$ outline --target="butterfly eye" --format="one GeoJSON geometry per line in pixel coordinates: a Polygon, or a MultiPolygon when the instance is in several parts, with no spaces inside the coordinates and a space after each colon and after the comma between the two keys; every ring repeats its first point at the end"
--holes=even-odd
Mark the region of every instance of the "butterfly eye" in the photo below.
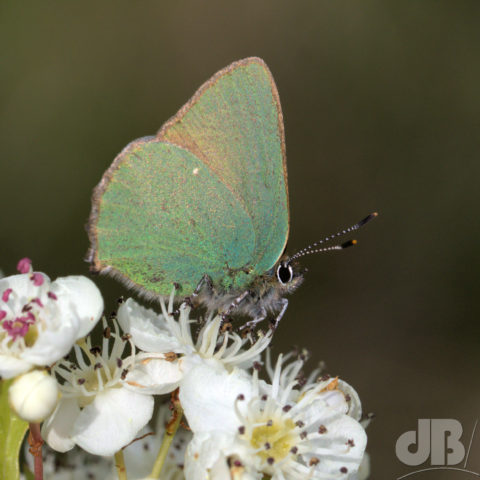
{"type": "Polygon", "coordinates": [[[291,266],[290,265],[280,264],[277,269],[276,275],[277,274],[278,281],[282,284],[286,284],[290,282],[292,280],[293,276],[293,270],[291,266]]]}

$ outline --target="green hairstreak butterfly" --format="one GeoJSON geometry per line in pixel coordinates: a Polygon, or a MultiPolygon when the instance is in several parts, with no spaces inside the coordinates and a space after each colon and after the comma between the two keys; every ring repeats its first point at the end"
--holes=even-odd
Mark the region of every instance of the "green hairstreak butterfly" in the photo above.
{"type": "MultiPolygon", "coordinates": [[[[304,278],[295,261],[298,257],[314,251],[345,248],[353,242],[321,249],[315,247],[333,236],[316,243],[289,258],[284,255],[289,229],[288,193],[283,118],[277,89],[267,65],[260,58],[248,58],[233,63],[217,73],[199,88],[192,98],[154,136],[141,138],[130,143],[116,158],[94,191],[89,225],[90,249],[88,257],[93,271],[110,274],[150,299],[169,295],[174,283],[179,285],[178,300],[188,298],[226,315],[243,314],[249,316],[251,326],[273,312],[278,323],[288,304],[285,295],[295,290],[304,278]]],[[[370,219],[372,215],[340,234],[354,230],[370,219]]]]}

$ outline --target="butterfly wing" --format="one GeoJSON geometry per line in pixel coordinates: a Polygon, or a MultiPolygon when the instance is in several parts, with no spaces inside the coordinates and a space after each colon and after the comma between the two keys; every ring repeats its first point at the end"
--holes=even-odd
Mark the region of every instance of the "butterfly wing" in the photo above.
{"type": "Polygon", "coordinates": [[[158,131],[157,139],[177,145],[191,152],[207,166],[233,194],[238,199],[252,221],[255,237],[254,253],[250,263],[254,274],[261,274],[270,269],[277,261],[285,248],[289,230],[287,177],[283,120],[278,93],[272,76],[266,64],[260,58],[248,58],[234,63],[217,73],[201,87],[187,104],[158,131]]]}
{"type": "Polygon", "coordinates": [[[225,263],[234,268],[239,268],[251,261],[255,243],[255,236],[251,220],[238,200],[210,169],[192,153],[180,147],[150,138],[144,138],[133,142],[119,154],[94,191],[92,212],[89,227],[91,245],[90,260],[96,270],[114,275],[130,287],[135,287],[148,296],[167,295],[171,292],[174,281],[180,282],[184,296],[191,294],[204,274],[208,273],[214,281],[220,281],[225,275],[225,263]]]}

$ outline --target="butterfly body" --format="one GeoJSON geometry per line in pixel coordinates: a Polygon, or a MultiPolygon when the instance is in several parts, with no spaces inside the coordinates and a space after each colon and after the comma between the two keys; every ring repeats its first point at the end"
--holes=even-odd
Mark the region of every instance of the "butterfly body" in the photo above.
{"type": "Polygon", "coordinates": [[[287,272],[285,278],[279,278],[279,271],[283,270],[282,266],[289,260],[285,256],[269,271],[252,279],[242,287],[226,288],[222,285],[217,285],[208,278],[200,285],[198,294],[188,299],[195,304],[205,305],[209,311],[226,312],[226,317],[232,314],[245,316],[252,319],[251,324],[255,324],[269,316],[277,317],[275,323],[281,319],[276,316],[289,305],[285,296],[294,292],[303,281],[303,272],[299,269],[297,264],[292,265],[290,271],[287,266],[287,272]]]}
{"type": "Polygon", "coordinates": [[[284,297],[299,285],[302,277],[283,257],[289,231],[288,194],[283,119],[277,90],[270,72],[262,60],[252,57],[233,63],[216,74],[197,91],[189,102],[152,137],[145,137],[132,142],[119,154],[94,191],[89,226],[90,248],[88,258],[94,271],[110,274],[149,299],[169,296],[174,283],[178,283],[177,298],[190,300],[226,314],[241,314],[258,321],[269,313],[283,314],[287,303],[284,297]]]}

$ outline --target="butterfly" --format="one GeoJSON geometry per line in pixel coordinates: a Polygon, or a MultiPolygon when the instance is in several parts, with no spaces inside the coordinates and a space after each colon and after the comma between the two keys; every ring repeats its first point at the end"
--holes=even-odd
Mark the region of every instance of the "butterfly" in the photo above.
{"type": "MultiPolygon", "coordinates": [[[[193,96],[154,136],[140,138],[127,145],[114,161],[94,190],[88,229],[91,246],[87,258],[93,271],[111,275],[149,299],[169,296],[173,284],[177,285],[176,299],[206,306],[209,311],[220,311],[225,319],[232,315],[244,315],[251,319],[246,325],[253,326],[273,313],[277,325],[289,304],[286,295],[292,293],[303,281],[303,272],[295,261],[298,257],[318,250],[318,242],[290,257],[284,254],[289,232],[289,214],[284,125],[278,92],[270,70],[261,58],[251,57],[233,63],[218,72],[199,88],[193,96]]],[[[370,216],[342,233],[354,230],[369,220],[370,216]]],[[[347,243],[320,250],[340,249],[353,244],[347,243]]]]}

